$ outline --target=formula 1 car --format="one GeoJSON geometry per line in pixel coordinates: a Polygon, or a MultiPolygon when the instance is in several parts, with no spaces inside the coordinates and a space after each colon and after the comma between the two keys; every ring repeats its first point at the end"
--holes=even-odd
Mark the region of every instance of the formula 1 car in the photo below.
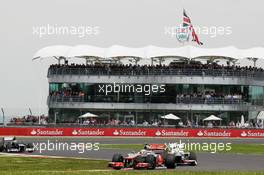
{"type": "Polygon", "coordinates": [[[18,142],[16,139],[16,137],[5,137],[1,139],[0,144],[0,152],[7,152],[9,153],[14,152],[12,153],[30,152],[30,153],[34,151],[34,148],[32,143],[28,143],[18,142]]]}
{"type": "Polygon", "coordinates": [[[172,155],[172,158],[174,158],[176,166],[177,165],[185,165],[196,166],[197,164],[197,157],[195,153],[193,152],[185,152],[184,149],[184,145],[182,142],[181,144],[175,143],[171,143],[167,145],[167,153],[168,155],[172,155]]]}
{"type": "Polygon", "coordinates": [[[186,152],[182,151],[183,146],[185,145],[174,143],[172,144],[147,144],[143,147],[145,148],[139,152],[135,153],[136,152],[128,153],[127,156],[123,156],[120,154],[114,154],[112,160],[112,162],[109,162],[109,167],[111,167],[118,170],[124,168],[129,169],[127,168],[134,169],[146,169],[165,168],[172,169],[176,168],[177,165],[193,165],[193,166],[197,165],[197,161],[195,153],[191,152],[186,152]]]}
{"type": "Polygon", "coordinates": [[[113,155],[112,162],[109,162],[109,167],[111,167],[118,170],[123,168],[130,169],[146,169],[165,168],[170,168],[170,166],[166,167],[166,165],[172,163],[164,159],[163,153],[166,147],[166,145],[154,144],[150,145],[146,145],[141,151],[137,152],[128,153],[126,156],[122,156],[122,155],[118,153],[113,155]]]}

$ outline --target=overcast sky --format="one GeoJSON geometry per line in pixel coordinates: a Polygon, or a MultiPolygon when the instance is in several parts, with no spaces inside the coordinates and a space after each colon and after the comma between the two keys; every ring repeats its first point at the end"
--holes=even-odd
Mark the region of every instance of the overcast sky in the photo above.
{"type": "MultiPolygon", "coordinates": [[[[210,35],[201,34],[200,39],[205,44],[201,47],[220,47],[233,45],[239,48],[248,48],[258,46],[264,46],[264,26],[263,22],[264,12],[263,8],[264,4],[262,0],[204,0],[200,1],[194,0],[85,0],[26,0],[22,1],[8,0],[2,0],[0,8],[0,19],[1,23],[0,32],[1,59],[0,68],[0,107],[5,107],[7,115],[25,115],[27,112],[26,108],[31,107],[34,114],[42,113],[47,111],[46,101],[48,92],[48,84],[46,75],[49,64],[57,62],[53,60],[31,61],[36,51],[46,46],[59,44],[68,45],[88,44],[103,47],[107,47],[116,44],[133,47],[140,47],[148,45],[155,45],[163,47],[178,47],[182,45],[176,39],[171,37],[165,33],[165,26],[177,26],[182,23],[182,12],[184,7],[192,20],[193,26],[206,27],[231,27],[232,34],[226,35],[220,35],[213,37],[210,35]],[[81,38],[75,35],[52,35],[40,37],[33,33],[33,28],[39,26],[48,26],[46,25],[69,26],[99,26],[99,34],[86,36],[81,38]]],[[[242,64],[249,64],[246,61],[242,64]]]]}

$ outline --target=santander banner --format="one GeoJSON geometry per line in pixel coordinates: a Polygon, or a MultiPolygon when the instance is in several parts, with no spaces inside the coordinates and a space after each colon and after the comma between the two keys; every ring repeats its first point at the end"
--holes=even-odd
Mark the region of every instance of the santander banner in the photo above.
{"type": "Polygon", "coordinates": [[[176,128],[28,128],[11,128],[0,128],[0,136],[74,136],[72,137],[79,136],[87,136],[85,137],[94,136],[100,136],[121,137],[187,137],[206,138],[210,138],[214,137],[221,138],[264,138],[264,129],[206,129],[176,128]]]}

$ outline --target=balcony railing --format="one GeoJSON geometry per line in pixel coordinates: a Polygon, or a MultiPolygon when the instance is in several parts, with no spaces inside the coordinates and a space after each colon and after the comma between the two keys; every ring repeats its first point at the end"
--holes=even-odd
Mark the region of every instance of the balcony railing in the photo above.
{"type": "Polygon", "coordinates": [[[55,75],[113,75],[120,76],[125,75],[130,76],[151,75],[169,75],[190,76],[203,76],[224,77],[249,77],[260,78],[264,77],[264,72],[256,70],[257,71],[251,70],[247,70],[225,69],[192,69],[188,68],[184,69],[173,68],[173,69],[169,68],[165,69],[160,68],[158,69],[138,69],[140,70],[134,69],[110,69],[112,70],[93,68],[77,68],[61,67],[59,68],[50,68],[48,72],[48,76],[55,75]]]}
{"type": "Polygon", "coordinates": [[[212,98],[192,97],[175,97],[175,98],[163,96],[161,97],[151,97],[147,98],[140,96],[140,97],[135,96],[130,98],[121,98],[117,99],[113,96],[109,96],[98,95],[98,96],[89,97],[89,98],[85,97],[73,96],[49,96],[48,101],[48,103],[76,103],[74,102],[83,103],[90,103],[88,102],[97,103],[160,103],[181,104],[202,104],[211,105],[216,104],[221,105],[219,104],[232,105],[243,105],[247,104],[254,105],[263,105],[263,100],[256,100],[249,102],[251,103],[244,101],[246,100],[232,98],[210,97],[212,98]]]}

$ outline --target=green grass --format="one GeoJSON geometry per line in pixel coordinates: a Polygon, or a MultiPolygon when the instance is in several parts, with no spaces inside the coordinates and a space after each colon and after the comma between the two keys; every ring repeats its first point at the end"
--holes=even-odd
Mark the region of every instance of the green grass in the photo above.
{"type": "Polygon", "coordinates": [[[106,169],[107,161],[103,160],[98,161],[98,160],[75,159],[65,158],[49,158],[17,157],[2,157],[4,156],[0,157],[0,175],[2,171],[14,172],[20,172],[29,170],[34,171],[46,170],[58,171],[62,171],[60,170],[67,171],[81,170],[100,169],[106,169]]]}
{"type": "MultiPolygon", "coordinates": [[[[264,154],[264,145],[258,144],[231,144],[231,147],[232,149],[228,151],[218,151],[216,152],[223,153],[233,153],[250,154],[264,154]]],[[[101,147],[99,148],[108,149],[113,149],[130,150],[138,151],[144,148],[144,144],[103,144],[99,146],[101,147]]],[[[207,151],[197,150],[197,152],[209,152],[211,151],[207,151]]]]}
{"type": "Polygon", "coordinates": [[[138,151],[144,148],[144,144],[100,144],[100,149],[118,149],[127,150],[131,150],[138,151]]]}
{"type": "Polygon", "coordinates": [[[232,144],[232,149],[229,151],[227,152],[234,153],[250,154],[264,154],[264,145],[262,144],[232,144]]]}
{"type": "Polygon", "coordinates": [[[183,175],[264,175],[264,172],[256,172],[252,171],[248,172],[230,171],[224,172],[215,172],[193,171],[184,171],[180,169],[172,170],[156,171],[152,170],[126,171],[121,171],[113,170],[107,167],[107,161],[101,160],[85,160],[66,158],[43,158],[21,157],[8,157],[0,156],[0,174],[3,175],[85,175],[89,174],[100,175],[172,175],[176,174],[183,175]]]}

